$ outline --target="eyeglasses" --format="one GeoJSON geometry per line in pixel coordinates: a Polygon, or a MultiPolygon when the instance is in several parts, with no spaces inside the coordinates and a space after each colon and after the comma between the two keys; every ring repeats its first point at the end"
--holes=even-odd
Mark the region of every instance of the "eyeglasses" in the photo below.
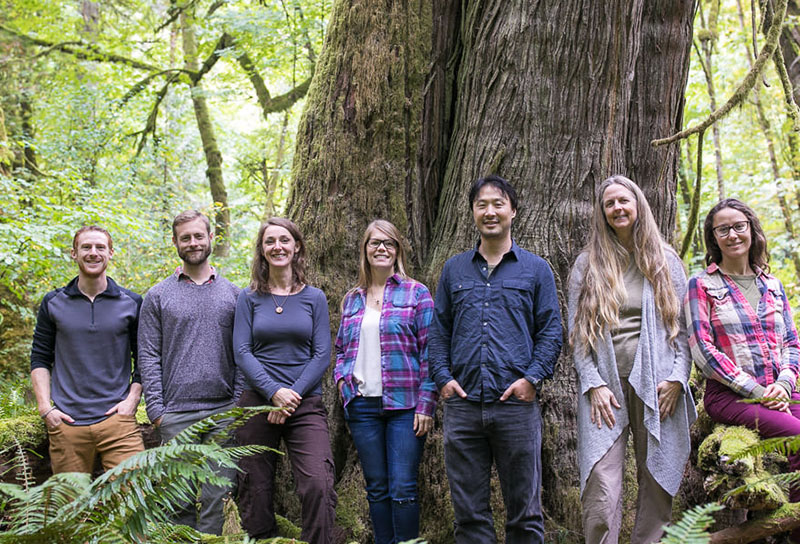
{"type": "Polygon", "coordinates": [[[378,249],[382,244],[388,250],[397,250],[397,244],[394,240],[388,239],[379,239],[371,238],[368,242],[368,246],[373,249],[378,249]]]}
{"type": "Polygon", "coordinates": [[[716,227],[712,229],[718,237],[723,238],[729,236],[731,229],[738,234],[744,233],[748,229],[750,222],[748,221],[740,221],[730,225],[723,225],[716,227]]]}

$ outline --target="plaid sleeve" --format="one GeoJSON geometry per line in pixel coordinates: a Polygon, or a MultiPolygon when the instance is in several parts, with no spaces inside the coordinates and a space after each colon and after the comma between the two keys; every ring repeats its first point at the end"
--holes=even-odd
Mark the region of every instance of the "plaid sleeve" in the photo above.
{"type": "Polygon", "coordinates": [[[789,302],[782,285],[780,288],[783,305],[783,318],[785,326],[785,331],[783,341],[783,348],[781,354],[781,367],[778,379],[789,383],[794,390],[800,366],[800,345],[795,325],[793,320],[789,302]]]}
{"type": "Polygon", "coordinates": [[[737,364],[725,353],[731,353],[731,338],[727,330],[742,323],[730,323],[726,329],[726,323],[721,322],[711,313],[711,303],[707,292],[703,285],[701,278],[693,277],[689,282],[685,303],[685,311],[688,329],[690,350],[694,361],[705,376],[724,384],[742,396],[749,397],[757,388],[758,384],[754,378],[741,370],[737,364]]]}
{"type": "Polygon", "coordinates": [[[429,291],[425,287],[420,285],[418,299],[414,316],[417,335],[417,347],[419,355],[419,374],[420,382],[416,412],[425,415],[433,417],[438,396],[437,388],[429,374],[428,363],[428,333],[433,314],[433,301],[429,291]]]}

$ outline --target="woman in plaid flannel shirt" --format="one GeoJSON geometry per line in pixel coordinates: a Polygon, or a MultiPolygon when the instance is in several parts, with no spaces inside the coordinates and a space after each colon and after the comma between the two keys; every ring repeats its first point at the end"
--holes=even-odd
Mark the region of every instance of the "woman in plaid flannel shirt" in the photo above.
{"type": "MultiPolygon", "coordinates": [[[[714,206],[705,219],[704,228],[707,268],[690,279],[685,302],[685,310],[689,331],[689,342],[694,362],[707,378],[704,405],[707,412],[714,421],[726,424],[741,425],[757,430],[762,437],[790,436],[800,434],[800,405],[787,403],[789,399],[800,400],[794,389],[800,364],[798,339],[789,303],[780,280],[769,274],[767,243],[760,223],[753,210],[737,199],[724,199],[714,206]],[[747,404],[738,402],[743,398],[760,399],[760,404],[747,404]]],[[[800,452],[789,456],[791,470],[800,470],[800,452]]],[[[791,502],[800,501],[800,489],[793,487],[790,492],[791,502]]]]}
{"type": "Polygon", "coordinates": [[[432,428],[437,392],[428,372],[427,337],[433,310],[433,302],[427,287],[405,275],[405,252],[399,231],[391,222],[376,219],[367,227],[360,248],[360,265],[358,284],[346,294],[342,303],[342,318],[335,345],[336,357],[334,377],[344,405],[345,417],[357,449],[367,486],[367,495],[376,544],[398,543],[416,538],[419,533],[419,506],[417,502],[417,476],[426,434],[432,428]]]}

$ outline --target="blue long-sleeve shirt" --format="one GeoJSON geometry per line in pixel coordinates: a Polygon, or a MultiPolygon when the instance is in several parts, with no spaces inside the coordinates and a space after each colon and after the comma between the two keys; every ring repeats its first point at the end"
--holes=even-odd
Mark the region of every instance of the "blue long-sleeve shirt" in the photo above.
{"type": "Polygon", "coordinates": [[[563,342],[561,317],[553,274],[547,262],[512,242],[511,250],[506,253],[489,276],[487,263],[476,248],[450,258],[445,265],[437,288],[433,321],[429,337],[429,356],[432,379],[440,389],[452,379],[456,379],[471,401],[495,402],[516,379],[524,378],[536,385],[542,380],[551,377],[563,342]]]}

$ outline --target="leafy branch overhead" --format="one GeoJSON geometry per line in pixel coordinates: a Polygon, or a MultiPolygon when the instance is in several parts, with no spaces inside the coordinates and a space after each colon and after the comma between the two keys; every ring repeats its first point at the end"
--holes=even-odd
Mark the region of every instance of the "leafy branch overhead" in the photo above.
{"type": "MultiPolygon", "coordinates": [[[[288,91],[273,97],[265,82],[248,53],[240,46],[232,35],[226,32],[222,33],[215,46],[197,70],[182,68],[164,68],[120,54],[105,51],[96,45],[80,40],[57,42],[29,36],[6,25],[0,23],[0,31],[25,43],[45,48],[37,57],[57,52],[72,56],[78,59],[104,63],[119,64],[150,73],[130,88],[121,101],[123,105],[148,88],[153,81],[163,77],[165,81],[155,95],[153,106],[143,129],[132,134],[138,138],[137,154],[141,152],[148,135],[155,134],[158,110],[167,94],[170,85],[177,83],[196,85],[210,72],[222,56],[231,50],[235,51],[233,56],[253,86],[256,98],[265,118],[270,114],[288,110],[307,93],[313,74],[313,64],[308,77],[288,91]]],[[[314,58],[313,49],[309,42],[308,48],[310,60],[314,58]]],[[[184,11],[175,10],[175,18],[184,11]]]]}
{"type": "MultiPolygon", "coordinates": [[[[764,45],[753,65],[730,98],[720,107],[709,115],[706,119],[699,123],[665,138],[653,140],[651,145],[658,146],[670,144],[695,134],[699,134],[709,127],[723,118],[735,107],[743,102],[766,68],[768,61],[773,60],[776,65],[782,64],[782,55],[779,63],[776,54],[781,55],[778,47],[782,26],[786,16],[788,0],[777,0],[774,9],[764,45]]],[[[800,126],[797,125],[797,106],[790,92],[786,98],[791,110],[795,112],[795,130],[800,130],[800,126]]],[[[777,68],[780,74],[781,67],[777,68]]]]}

